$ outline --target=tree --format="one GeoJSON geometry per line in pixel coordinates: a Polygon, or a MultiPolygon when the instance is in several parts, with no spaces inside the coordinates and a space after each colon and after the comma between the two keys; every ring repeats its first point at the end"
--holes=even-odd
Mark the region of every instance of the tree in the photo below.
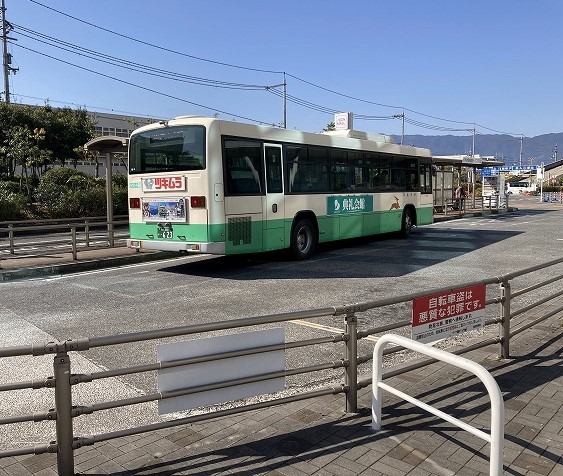
{"type": "Polygon", "coordinates": [[[333,122],[331,122],[327,124],[326,128],[323,129],[323,132],[334,131],[336,130],[335,123],[333,122]]]}
{"type": "Polygon", "coordinates": [[[31,191],[28,178],[28,169],[32,164],[32,158],[40,155],[39,148],[33,141],[33,134],[26,125],[22,126],[15,126],[10,128],[4,140],[3,152],[8,162],[12,178],[17,165],[21,167],[22,173],[20,176],[20,193],[23,193],[24,184],[23,179],[25,176],[25,184],[27,196],[31,198],[31,191]]]}
{"type": "Polygon", "coordinates": [[[82,146],[87,142],[94,137],[94,120],[84,108],[75,110],[68,108],[56,109],[47,105],[44,107],[34,109],[35,118],[37,123],[46,130],[46,135],[44,143],[45,148],[51,150],[53,160],[58,160],[63,166],[68,159],[73,163],[75,168],[80,157],[76,152],[77,148],[82,146]]]}
{"type": "Polygon", "coordinates": [[[75,151],[76,148],[81,147],[94,136],[94,118],[84,109],[73,110],[69,108],[58,109],[47,105],[43,107],[37,107],[0,103],[0,147],[4,147],[0,151],[0,172],[12,179],[15,173],[15,166],[14,159],[6,145],[7,141],[14,141],[15,127],[27,128],[29,136],[37,148],[33,149],[29,148],[27,154],[33,152],[33,156],[27,156],[26,161],[30,158],[30,166],[35,174],[42,168],[43,173],[55,160],[59,160],[64,166],[65,161],[70,160],[75,164],[79,157],[75,151]]]}

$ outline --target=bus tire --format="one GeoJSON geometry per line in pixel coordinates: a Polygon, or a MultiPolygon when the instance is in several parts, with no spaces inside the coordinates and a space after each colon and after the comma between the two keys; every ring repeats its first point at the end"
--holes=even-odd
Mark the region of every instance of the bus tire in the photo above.
{"type": "Polygon", "coordinates": [[[315,251],[317,240],[315,227],[309,219],[305,218],[298,220],[292,230],[291,241],[291,249],[296,259],[303,260],[308,259],[315,251]]]}
{"type": "Polygon", "coordinates": [[[410,208],[404,208],[401,221],[401,237],[407,238],[411,234],[414,223],[414,217],[412,212],[410,208]]]}

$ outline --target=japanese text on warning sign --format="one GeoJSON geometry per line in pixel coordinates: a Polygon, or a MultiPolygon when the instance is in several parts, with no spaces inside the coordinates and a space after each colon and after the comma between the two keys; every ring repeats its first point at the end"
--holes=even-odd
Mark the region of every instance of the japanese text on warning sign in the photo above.
{"type": "Polygon", "coordinates": [[[452,290],[442,293],[429,295],[413,299],[412,324],[412,339],[420,342],[427,343],[472,330],[483,327],[485,323],[485,304],[486,288],[484,284],[452,290]]]}

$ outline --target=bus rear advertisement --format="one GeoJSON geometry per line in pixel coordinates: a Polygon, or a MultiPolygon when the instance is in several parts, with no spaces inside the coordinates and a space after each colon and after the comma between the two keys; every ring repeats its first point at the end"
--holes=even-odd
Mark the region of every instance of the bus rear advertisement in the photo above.
{"type": "Polygon", "coordinates": [[[277,128],[245,124],[209,118],[186,116],[141,127],[132,133],[129,143],[129,204],[130,238],[127,245],[132,248],[229,255],[289,249],[297,259],[307,259],[313,254],[318,243],[392,232],[408,236],[413,226],[433,223],[433,213],[431,156],[429,150],[393,144],[388,137],[347,130],[315,134],[277,128]]]}

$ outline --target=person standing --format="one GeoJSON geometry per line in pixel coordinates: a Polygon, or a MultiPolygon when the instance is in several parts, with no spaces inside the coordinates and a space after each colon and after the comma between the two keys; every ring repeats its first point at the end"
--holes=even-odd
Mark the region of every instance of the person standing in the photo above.
{"type": "Polygon", "coordinates": [[[455,191],[455,205],[454,209],[457,210],[461,210],[462,194],[462,189],[461,184],[459,184],[455,191]]]}

